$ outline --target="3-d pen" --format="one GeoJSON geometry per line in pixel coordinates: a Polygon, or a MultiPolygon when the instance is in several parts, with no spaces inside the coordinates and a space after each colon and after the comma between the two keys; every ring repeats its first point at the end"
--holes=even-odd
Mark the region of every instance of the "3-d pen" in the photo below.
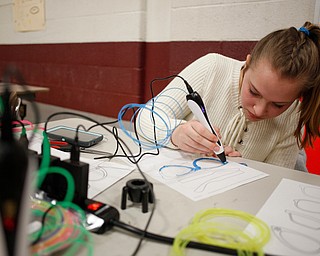
{"type": "Polygon", "coordinates": [[[214,152],[221,161],[221,162],[225,163],[226,162],[226,158],[223,146],[217,134],[217,133],[211,125],[206,112],[205,106],[199,94],[190,87],[190,85],[187,85],[187,90],[188,88],[189,93],[186,97],[187,99],[187,103],[190,109],[196,117],[200,122],[203,125],[210,131],[215,135],[216,135],[218,139],[217,144],[219,146],[219,150],[214,152]]]}

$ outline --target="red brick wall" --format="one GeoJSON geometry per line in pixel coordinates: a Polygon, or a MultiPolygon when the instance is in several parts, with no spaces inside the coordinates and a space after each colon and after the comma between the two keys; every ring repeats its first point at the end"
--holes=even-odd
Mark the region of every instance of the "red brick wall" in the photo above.
{"type": "Polygon", "coordinates": [[[79,43],[75,44],[52,44],[30,45],[4,45],[0,46],[0,67],[2,70],[7,63],[13,63],[21,70],[27,83],[31,85],[35,85],[44,86],[50,88],[50,93],[39,94],[37,100],[41,102],[95,113],[110,116],[115,116],[122,105],[128,102],[137,102],[141,101],[141,80],[144,69],[141,57],[141,49],[143,45],[140,43],[130,43],[122,44],[106,43],[84,44],[79,43]]]}
{"type": "MultiPolygon", "coordinates": [[[[170,42],[156,43],[134,42],[109,42],[107,43],[83,43],[49,44],[13,45],[0,45],[0,72],[9,63],[13,63],[22,71],[27,84],[43,86],[50,88],[50,92],[37,95],[37,101],[45,103],[113,117],[116,117],[121,107],[128,103],[142,103],[150,98],[149,82],[155,78],[177,73],[187,65],[199,57],[210,52],[215,52],[243,60],[255,42],[170,42]]],[[[157,84],[156,92],[163,88],[167,82],[157,84]]]]}

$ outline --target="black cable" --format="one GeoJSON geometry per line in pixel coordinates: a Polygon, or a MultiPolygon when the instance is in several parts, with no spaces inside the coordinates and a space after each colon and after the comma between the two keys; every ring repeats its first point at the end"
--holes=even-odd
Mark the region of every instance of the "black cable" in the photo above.
{"type": "MultiPolygon", "coordinates": [[[[148,152],[142,153],[142,145],[141,145],[138,133],[136,126],[136,122],[134,120],[134,131],[136,138],[138,142],[139,151],[140,152],[135,155],[128,156],[130,155],[128,155],[119,141],[117,139],[117,147],[115,152],[113,156],[107,156],[95,157],[94,159],[112,158],[117,157],[126,157],[131,163],[135,164],[139,162],[145,155],[151,155],[155,156],[159,155],[160,152],[158,147],[156,147],[156,152],[148,152]],[[119,146],[124,154],[125,155],[117,155],[118,150],[119,146]],[[130,159],[134,156],[135,160],[130,159]],[[139,157],[138,158],[138,159],[135,158],[139,157]]],[[[118,132],[116,128],[114,126],[114,136],[118,137],[118,132]]]]}
{"type": "MultiPolygon", "coordinates": [[[[117,139],[116,140],[117,142],[117,147],[113,156],[107,156],[95,157],[94,159],[112,158],[117,157],[126,157],[131,163],[135,164],[141,160],[145,155],[159,155],[159,153],[160,153],[158,148],[156,148],[156,152],[148,152],[142,153],[142,148],[136,126],[136,116],[134,116],[134,123],[133,121],[134,127],[134,131],[135,137],[138,142],[139,151],[140,152],[133,156],[132,154],[130,157],[126,152],[121,144],[117,139]],[[124,154],[125,155],[121,155],[117,154],[119,148],[119,146],[124,154]],[[134,160],[132,160],[133,157],[136,159],[134,160]]],[[[115,138],[117,138],[118,137],[118,133],[115,127],[114,128],[114,134],[115,138]]],[[[122,119],[125,113],[126,113],[128,109],[125,109],[124,113],[123,113],[121,117],[122,119]]],[[[156,142],[156,135],[154,130],[154,139],[156,142]]],[[[133,110],[134,113],[132,114],[135,114],[135,111],[133,110]]],[[[154,125],[155,127],[155,123],[154,121],[154,125]]],[[[153,112],[152,115],[153,117],[153,112]]]]}
{"type": "MultiPolygon", "coordinates": [[[[135,155],[128,156],[128,155],[121,144],[117,139],[116,140],[117,143],[116,148],[114,155],[109,157],[108,156],[104,156],[93,158],[96,159],[110,158],[119,157],[126,157],[131,163],[135,164],[135,163],[140,161],[140,160],[144,155],[143,153],[141,156],[142,150],[141,145],[138,134],[136,130],[137,129],[134,129],[135,131],[136,138],[139,142],[138,147],[139,145],[139,153],[135,155]],[[117,155],[117,153],[119,148],[119,146],[124,154],[125,155],[117,155]],[[133,157],[135,158],[138,157],[140,158],[134,161],[130,158],[133,157]]],[[[118,137],[118,132],[116,127],[113,127],[113,133],[115,137],[115,138],[119,138],[118,137]]],[[[134,123],[134,128],[135,126],[135,121],[134,123]]],[[[126,109],[125,113],[127,111],[126,109]]]]}
{"type": "Polygon", "coordinates": [[[119,121],[118,120],[114,120],[114,121],[107,122],[103,122],[98,124],[95,124],[91,126],[86,130],[90,131],[92,129],[101,125],[108,125],[115,124],[119,121]]]}
{"type": "MultiPolygon", "coordinates": [[[[175,75],[171,75],[163,78],[156,78],[151,81],[151,85],[152,84],[156,81],[160,81],[167,80],[173,78],[181,78],[179,79],[183,80],[184,84],[185,84],[187,89],[189,93],[192,93],[193,91],[192,87],[189,84],[182,76],[174,74],[175,75]]],[[[154,97],[153,89],[151,87],[151,90],[152,100],[154,97]]]]}
{"type": "MultiPolygon", "coordinates": [[[[118,120],[113,120],[115,121],[104,122],[97,124],[95,124],[89,127],[88,130],[88,131],[98,126],[103,125],[109,125],[118,123],[118,120]]],[[[126,113],[127,109],[126,109],[124,113],[126,113]]]]}
{"type": "MultiPolygon", "coordinates": [[[[142,158],[143,156],[148,155],[157,155],[159,154],[158,149],[156,153],[148,152],[146,152],[141,155],[141,144],[139,144],[139,152],[137,155],[133,155],[133,154],[130,150],[130,154],[126,153],[126,151],[122,145],[125,144],[118,136],[118,134],[116,129],[114,126],[112,131],[101,123],[100,123],[93,119],[87,116],[80,114],[72,112],[56,112],[48,117],[45,123],[45,125],[44,130],[47,131],[47,125],[50,120],[51,119],[56,116],[61,115],[70,115],[77,116],[95,123],[94,127],[96,126],[100,126],[105,129],[111,134],[113,135],[115,140],[116,140],[117,146],[116,151],[110,156],[106,156],[96,157],[93,159],[100,159],[107,158],[109,159],[117,157],[126,157],[131,163],[135,164],[139,162],[142,158]],[[125,155],[117,155],[117,152],[119,147],[121,148],[124,154],[125,155]],[[136,158],[139,157],[136,161],[135,157],[136,158]],[[134,157],[134,160],[130,159],[134,157]]],[[[139,138],[137,131],[136,133],[136,137],[139,138]]],[[[93,127],[91,125],[90,129],[93,127]]],[[[126,148],[128,149],[127,145],[126,148]]]]}
{"type": "MultiPolygon", "coordinates": [[[[131,233],[139,236],[143,236],[147,239],[153,240],[153,241],[162,243],[170,245],[173,245],[174,239],[174,238],[166,236],[164,236],[145,231],[138,228],[117,220],[111,220],[110,223],[111,224],[123,230],[125,230],[131,233]]],[[[191,241],[185,246],[188,248],[197,249],[212,252],[224,254],[229,255],[238,255],[238,250],[224,247],[206,244],[192,241],[191,241]]],[[[259,254],[256,252],[251,252],[249,253],[253,253],[249,255],[257,256],[259,254]]],[[[264,254],[264,256],[277,256],[274,254],[264,254]]]]}
{"type": "Polygon", "coordinates": [[[82,127],[84,131],[85,130],[87,129],[81,124],[77,126],[75,135],[74,142],[70,144],[72,144],[70,152],[70,160],[73,162],[79,162],[80,158],[80,154],[79,137],[79,128],[82,127]]]}

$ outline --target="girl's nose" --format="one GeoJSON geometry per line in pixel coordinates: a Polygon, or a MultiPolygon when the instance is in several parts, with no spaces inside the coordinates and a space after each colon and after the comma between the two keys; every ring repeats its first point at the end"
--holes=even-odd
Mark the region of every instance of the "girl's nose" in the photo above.
{"type": "Polygon", "coordinates": [[[253,106],[254,112],[254,114],[258,117],[262,117],[266,115],[267,111],[267,105],[261,102],[258,103],[253,106]]]}

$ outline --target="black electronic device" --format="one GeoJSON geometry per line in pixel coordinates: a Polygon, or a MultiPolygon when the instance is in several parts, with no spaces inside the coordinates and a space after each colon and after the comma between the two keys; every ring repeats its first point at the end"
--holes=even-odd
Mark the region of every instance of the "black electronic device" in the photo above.
{"type": "MultiPolygon", "coordinates": [[[[72,176],[74,182],[75,188],[73,202],[81,207],[85,206],[84,205],[84,201],[87,197],[88,189],[89,164],[79,161],[80,160],[75,161],[68,159],[62,161],[59,157],[50,156],[50,167],[60,167],[68,171],[72,176]]],[[[68,186],[67,181],[65,177],[58,173],[50,173],[46,175],[46,176],[41,186],[41,190],[42,190],[51,198],[56,200],[61,201],[65,198],[67,192],[68,186]]],[[[42,160],[42,155],[39,155],[39,165],[42,160]]]]}
{"type": "Polygon", "coordinates": [[[118,221],[120,217],[119,211],[115,208],[111,206],[95,200],[90,199],[86,199],[85,201],[85,205],[83,209],[87,212],[87,224],[86,228],[90,231],[99,234],[101,234],[111,229],[113,225],[112,222],[114,220],[118,221]]]}
{"type": "MultiPolygon", "coordinates": [[[[62,161],[61,162],[54,164],[67,170],[72,176],[74,181],[75,187],[73,202],[83,208],[85,199],[87,199],[88,190],[89,168],[89,164],[79,161],[73,161],[69,159],[62,161]]],[[[64,197],[66,193],[67,189],[67,182],[64,177],[60,175],[55,177],[56,179],[61,181],[57,183],[55,182],[53,183],[56,189],[56,195],[58,200],[62,200],[64,198],[59,197],[59,195],[64,197]]]]}
{"type": "MultiPolygon", "coordinates": [[[[69,127],[65,126],[57,126],[47,130],[47,134],[50,139],[58,140],[61,141],[65,141],[71,144],[73,144],[75,139],[76,133],[76,128],[69,127]]],[[[84,130],[78,129],[78,145],[81,147],[89,147],[94,145],[101,141],[103,139],[103,135],[102,134],[84,130]]]]}

